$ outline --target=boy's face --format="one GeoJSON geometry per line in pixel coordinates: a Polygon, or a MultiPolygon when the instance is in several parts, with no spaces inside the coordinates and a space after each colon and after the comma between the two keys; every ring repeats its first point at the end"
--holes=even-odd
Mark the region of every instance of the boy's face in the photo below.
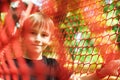
{"type": "Polygon", "coordinates": [[[45,51],[45,48],[49,45],[51,36],[51,31],[50,33],[49,29],[43,30],[45,29],[40,29],[39,26],[37,27],[33,27],[29,29],[27,30],[29,31],[24,32],[24,42],[25,46],[29,53],[30,55],[30,53],[35,54],[40,54],[44,49],[45,51]]]}

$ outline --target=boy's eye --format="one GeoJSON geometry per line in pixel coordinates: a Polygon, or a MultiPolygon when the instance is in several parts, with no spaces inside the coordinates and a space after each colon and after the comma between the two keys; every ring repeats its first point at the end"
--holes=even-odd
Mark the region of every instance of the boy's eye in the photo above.
{"type": "Polygon", "coordinates": [[[45,37],[50,36],[46,33],[42,33],[41,36],[43,37],[45,37]]]}
{"type": "Polygon", "coordinates": [[[36,35],[37,33],[33,31],[29,33],[32,33],[30,34],[36,35]]]}

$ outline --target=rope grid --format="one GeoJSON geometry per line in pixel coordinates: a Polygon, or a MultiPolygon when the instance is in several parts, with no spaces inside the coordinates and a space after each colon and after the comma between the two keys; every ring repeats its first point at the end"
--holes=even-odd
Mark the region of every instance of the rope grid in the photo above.
{"type": "MultiPolygon", "coordinates": [[[[59,30],[55,30],[57,31],[55,33],[60,43],[57,44],[57,49],[60,49],[57,52],[56,49],[52,50],[48,48],[44,51],[44,55],[51,58],[56,58],[60,55],[60,59],[58,59],[59,63],[65,63],[66,67],[71,69],[74,73],[79,75],[80,76],[87,74],[87,75],[93,73],[103,65],[113,60],[119,60],[120,58],[120,26],[120,1],[118,0],[64,0],[40,0],[42,5],[38,4],[40,8],[39,9],[33,6],[33,7],[31,11],[28,15],[33,13],[37,11],[40,11],[48,16],[50,16],[59,30]],[[68,58],[67,62],[63,61],[67,58],[68,58]],[[54,52],[56,52],[60,53],[58,54],[54,52]],[[62,34],[62,36],[58,35],[62,34]]],[[[21,19],[22,10],[27,12],[28,6],[30,4],[29,0],[23,4],[24,3],[20,0],[2,0],[0,2],[0,74],[1,78],[0,80],[2,80],[3,76],[6,80],[10,80],[10,79],[12,75],[12,80],[18,80],[19,76],[17,75],[21,72],[22,80],[29,80],[30,70],[25,61],[22,57],[24,53],[22,47],[21,48],[22,45],[18,37],[20,36],[20,28],[22,28],[18,26],[22,24],[21,19]],[[14,7],[11,8],[11,3],[15,2],[20,1],[20,6],[14,7]],[[20,67],[16,67],[12,57],[16,57],[18,64],[16,64],[20,67]]],[[[37,63],[33,61],[33,62],[35,66],[36,75],[39,79],[37,80],[41,80],[38,76],[39,72],[37,74],[37,70],[39,70],[44,71],[42,70],[44,66],[43,64],[41,68],[41,66],[36,64],[37,63]]],[[[118,76],[112,76],[108,75],[102,80],[120,80],[119,74],[118,76]]],[[[66,79],[62,79],[60,80],[64,80],[66,79]]],[[[38,0],[33,0],[36,1],[38,0]]]]}

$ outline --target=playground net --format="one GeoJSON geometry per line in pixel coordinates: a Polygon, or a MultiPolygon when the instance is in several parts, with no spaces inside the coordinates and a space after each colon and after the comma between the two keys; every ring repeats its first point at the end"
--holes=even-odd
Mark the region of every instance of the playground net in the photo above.
{"type": "MultiPolygon", "coordinates": [[[[71,56],[72,62],[67,62],[66,67],[71,67],[75,74],[80,73],[79,76],[84,75],[82,74],[87,74],[87,75],[94,72],[102,66],[102,64],[107,63],[112,60],[120,59],[120,43],[119,45],[120,37],[120,28],[119,30],[120,24],[120,1],[118,0],[39,0],[38,4],[34,1],[38,1],[37,0],[33,0],[33,3],[38,6],[39,6],[39,10],[52,18],[55,23],[55,25],[59,28],[62,33],[62,37],[63,37],[61,41],[64,41],[64,46],[67,52],[67,55],[71,56]]],[[[28,0],[23,0],[23,2],[20,0],[11,0],[9,1],[5,0],[1,0],[0,3],[0,55],[0,74],[4,74],[4,77],[8,80],[10,79],[11,73],[15,73],[13,74],[13,80],[17,80],[16,75],[19,70],[23,74],[27,73],[28,69],[27,65],[26,64],[23,59],[19,58],[18,59],[18,64],[20,68],[18,69],[15,67],[11,56],[13,56],[11,53],[15,52],[16,54],[14,56],[18,57],[22,55],[21,46],[20,42],[16,39],[18,36],[16,33],[14,37],[14,35],[15,27],[19,28],[19,24],[16,23],[18,23],[20,18],[18,17],[22,14],[21,11],[26,10],[29,6],[26,5],[30,4],[28,0]],[[17,15],[14,14],[14,10],[13,13],[10,8],[12,6],[16,13],[18,11],[17,15]],[[16,7],[17,1],[20,1],[20,7],[16,7]],[[8,63],[6,65],[6,61],[7,59],[8,63]]],[[[107,80],[119,80],[120,78],[117,76],[109,76],[109,75],[104,79],[107,80]]],[[[48,55],[48,54],[50,50],[46,50],[44,54],[45,55],[49,57],[56,57],[56,55],[52,54],[48,55]]],[[[34,12],[38,9],[35,8],[31,10],[34,12]]],[[[24,79],[26,80],[27,75],[23,75],[24,79]]]]}

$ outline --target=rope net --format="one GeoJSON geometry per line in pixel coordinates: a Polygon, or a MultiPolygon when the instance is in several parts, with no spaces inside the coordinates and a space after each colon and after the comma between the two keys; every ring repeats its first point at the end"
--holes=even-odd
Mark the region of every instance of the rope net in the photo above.
{"type": "MultiPolygon", "coordinates": [[[[19,24],[16,24],[20,21],[22,12],[26,10],[26,14],[27,13],[31,14],[37,11],[40,11],[45,14],[51,17],[59,30],[55,32],[56,36],[61,39],[58,39],[60,43],[58,43],[60,46],[57,45],[59,50],[56,52],[59,52],[61,57],[59,58],[60,62],[58,63],[65,63],[65,58],[66,58],[70,59],[66,61],[66,67],[71,69],[75,74],[79,73],[78,75],[80,76],[84,74],[90,74],[94,72],[102,66],[102,64],[107,63],[112,60],[120,59],[120,47],[119,43],[120,39],[120,28],[119,30],[120,24],[120,1],[118,0],[39,0],[38,4],[34,1],[38,1],[37,0],[33,0],[34,5],[39,6],[39,10],[34,6],[31,11],[30,13],[26,9],[28,8],[30,3],[29,0],[22,1],[20,0],[0,0],[0,72],[1,80],[5,77],[5,80],[10,80],[12,77],[12,80],[18,80],[18,74],[21,73],[22,79],[23,80],[29,80],[29,76],[31,71],[25,61],[22,57],[23,55],[23,51],[21,45],[22,45],[18,37],[19,37],[19,24]],[[18,64],[16,65],[20,67],[16,67],[12,57],[16,57],[18,64]],[[19,1],[20,5],[16,7],[17,1],[19,1]],[[67,54],[68,55],[64,54],[64,49],[67,54]],[[58,36],[61,34],[62,32],[62,36],[58,36]]],[[[43,65],[38,65],[33,61],[35,68],[36,75],[38,78],[38,80],[45,80],[40,77],[39,76],[40,72],[36,72],[38,71],[45,72],[47,68],[47,66],[46,69],[42,68],[46,66],[43,65]]],[[[47,57],[55,58],[59,55],[55,53],[55,48],[53,51],[48,48],[47,48],[44,53],[47,57]]],[[[119,75],[117,76],[111,76],[107,75],[103,80],[120,80],[119,75]]],[[[67,80],[66,78],[62,78],[59,80],[67,80]]],[[[65,74],[61,75],[62,77],[67,73],[63,73],[65,74]]]]}

